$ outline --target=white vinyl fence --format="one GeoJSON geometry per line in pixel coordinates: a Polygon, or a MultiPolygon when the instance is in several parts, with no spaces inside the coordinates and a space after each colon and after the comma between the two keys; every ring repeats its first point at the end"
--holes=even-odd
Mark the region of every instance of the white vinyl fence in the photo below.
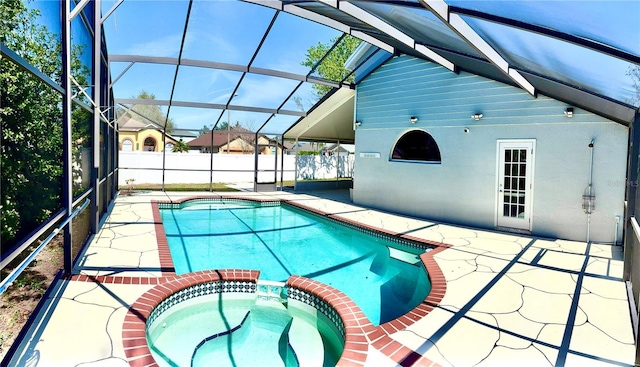
{"type": "MultiPolygon", "coordinates": [[[[188,153],[165,153],[164,183],[168,184],[181,183],[207,183],[211,182],[230,183],[254,182],[255,155],[188,153]],[[213,172],[211,169],[213,163],[213,172]]],[[[127,152],[119,151],[119,186],[125,186],[127,179],[134,179],[136,184],[161,184],[163,180],[163,153],[153,152],[127,152]]],[[[353,155],[339,157],[335,156],[298,156],[298,180],[327,179],[352,176],[354,159],[353,155]]],[[[282,156],[277,156],[277,179],[274,175],[275,155],[258,155],[258,182],[267,182],[280,181],[282,156]]],[[[284,155],[284,180],[294,180],[295,172],[296,157],[292,155],[284,155]]]]}

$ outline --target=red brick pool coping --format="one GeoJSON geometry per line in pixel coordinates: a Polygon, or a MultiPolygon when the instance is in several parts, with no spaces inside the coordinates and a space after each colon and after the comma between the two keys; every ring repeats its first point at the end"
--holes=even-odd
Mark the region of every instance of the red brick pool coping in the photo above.
{"type": "Polygon", "coordinates": [[[370,345],[402,366],[436,366],[438,365],[389,336],[407,328],[425,316],[438,306],[446,291],[446,280],[433,256],[451,246],[446,244],[422,239],[366,225],[312,208],[292,200],[282,200],[271,198],[253,198],[217,195],[213,196],[193,197],[177,201],[169,202],[152,201],[152,208],[158,246],[162,277],[100,276],[74,275],[71,280],[121,284],[147,284],[156,286],[143,295],[130,307],[123,324],[122,334],[125,353],[131,367],[157,365],[149,350],[146,338],[146,321],[153,309],[163,300],[173,293],[200,283],[229,280],[257,282],[259,271],[233,269],[204,271],[176,276],[159,210],[159,204],[179,204],[189,200],[222,198],[263,202],[283,202],[372,232],[409,240],[433,247],[430,251],[419,256],[428,272],[432,288],[426,299],[411,311],[396,319],[376,327],[368,319],[356,304],[342,292],[317,281],[295,275],[288,278],[287,285],[299,289],[323,299],[333,307],[342,319],[345,326],[345,346],[337,366],[365,366],[370,345]]]}

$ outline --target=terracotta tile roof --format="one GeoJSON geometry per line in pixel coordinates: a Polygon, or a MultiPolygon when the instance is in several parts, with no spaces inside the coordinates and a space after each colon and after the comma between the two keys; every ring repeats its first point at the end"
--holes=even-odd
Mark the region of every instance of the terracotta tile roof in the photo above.
{"type": "MultiPolygon", "coordinates": [[[[213,147],[219,147],[227,144],[227,130],[215,130],[204,134],[197,138],[187,143],[191,148],[207,147],[211,147],[211,136],[213,133],[213,147]]],[[[255,137],[255,133],[254,133],[249,130],[241,128],[234,128],[229,131],[229,140],[232,141],[239,137],[243,138],[246,142],[252,143],[255,137]]]]}
{"type": "Polygon", "coordinates": [[[118,119],[117,123],[120,131],[121,130],[136,131],[146,129],[154,129],[158,130],[158,127],[150,123],[145,123],[135,119],[127,115],[126,115],[118,119]]]}

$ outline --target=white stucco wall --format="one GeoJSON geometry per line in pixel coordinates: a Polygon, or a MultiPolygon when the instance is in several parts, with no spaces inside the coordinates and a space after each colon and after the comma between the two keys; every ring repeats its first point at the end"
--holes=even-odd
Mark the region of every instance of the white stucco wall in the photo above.
{"type": "MultiPolygon", "coordinates": [[[[622,217],[625,185],[628,128],[586,111],[575,109],[573,119],[562,114],[567,104],[539,95],[536,99],[520,89],[467,73],[454,74],[434,64],[404,56],[391,60],[359,84],[357,91],[356,120],[363,122],[356,130],[356,159],[354,173],[354,202],[396,212],[481,228],[495,228],[497,199],[497,139],[536,139],[532,217],[532,233],[536,235],[585,241],[587,229],[587,217],[582,208],[582,195],[589,179],[590,141],[594,141],[593,187],[596,193],[596,208],[591,218],[591,241],[612,243],[616,237],[615,228],[616,216],[622,217]],[[410,129],[422,129],[432,135],[440,148],[442,164],[415,163],[390,161],[389,157],[397,139],[410,129]],[[364,158],[359,155],[365,152],[380,153],[380,158],[364,158]],[[476,112],[484,113],[483,120],[475,121],[469,117],[476,112]],[[409,116],[418,116],[417,124],[409,124],[409,116]]],[[[619,225],[617,236],[619,242],[622,230],[619,225]]]]}

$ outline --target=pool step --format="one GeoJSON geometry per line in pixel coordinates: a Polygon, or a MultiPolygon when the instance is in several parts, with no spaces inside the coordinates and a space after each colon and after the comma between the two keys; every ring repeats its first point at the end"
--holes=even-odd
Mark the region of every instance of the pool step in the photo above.
{"type": "Polygon", "coordinates": [[[278,302],[282,304],[286,303],[287,299],[287,295],[286,290],[285,283],[281,282],[262,280],[258,280],[257,283],[256,293],[257,301],[273,301],[278,302]]]}
{"type": "Polygon", "coordinates": [[[389,257],[393,258],[400,261],[413,265],[421,261],[418,255],[417,255],[413,253],[401,250],[388,246],[387,246],[389,250],[389,257]]]}
{"type": "Polygon", "coordinates": [[[288,345],[286,332],[289,328],[291,318],[283,305],[277,302],[262,301],[267,305],[258,305],[250,311],[250,316],[245,319],[242,324],[230,331],[202,341],[194,351],[192,359],[192,367],[216,366],[221,367],[252,367],[259,365],[279,367],[288,367],[282,357],[288,358],[289,365],[297,366],[293,349],[288,345]]]}
{"type": "Polygon", "coordinates": [[[295,352],[300,367],[322,367],[324,362],[324,354],[323,341],[318,330],[309,323],[297,318],[293,318],[289,331],[289,343],[295,352]]]}

